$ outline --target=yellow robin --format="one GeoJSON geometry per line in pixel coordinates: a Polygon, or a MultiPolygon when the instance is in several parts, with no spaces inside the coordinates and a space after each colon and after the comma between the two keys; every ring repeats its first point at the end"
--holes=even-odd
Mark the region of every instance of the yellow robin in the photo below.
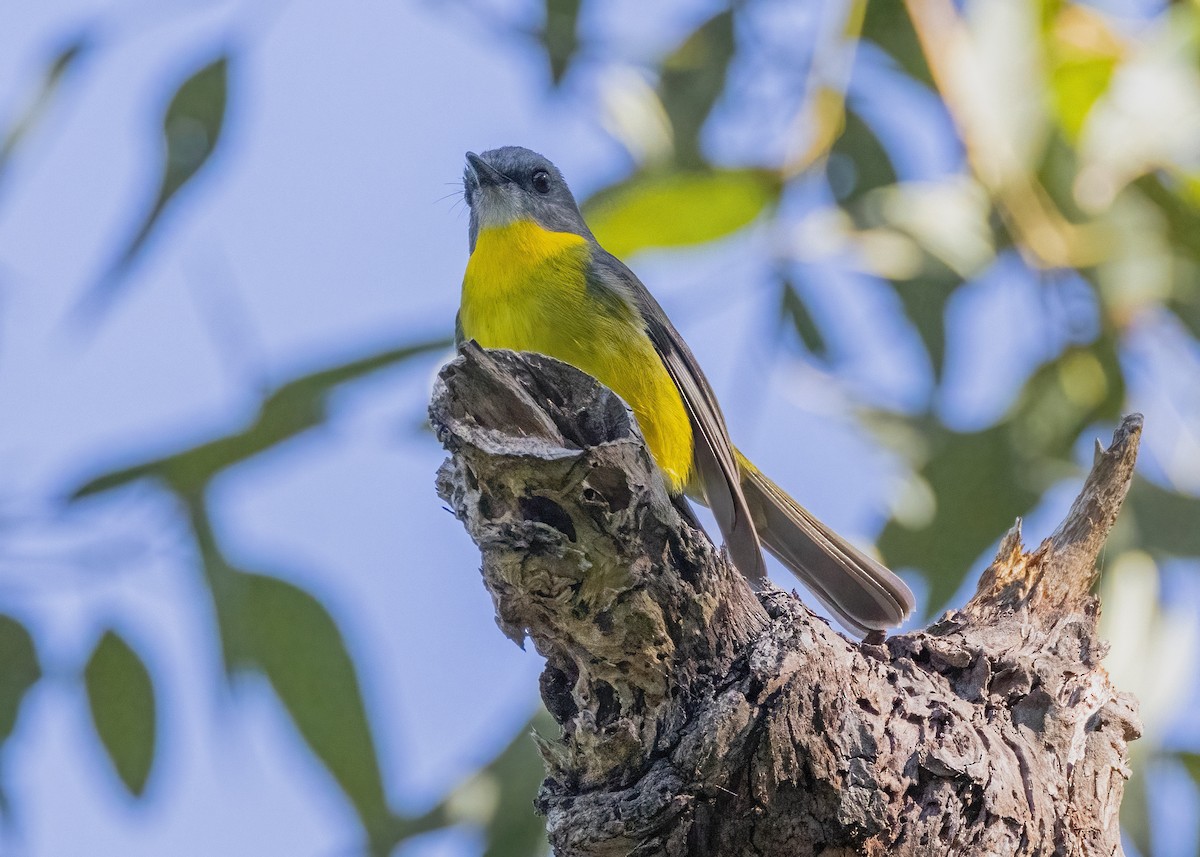
{"type": "Polygon", "coordinates": [[[649,291],[627,266],[602,248],[588,228],[560,171],[543,156],[521,147],[506,147],[478,154],[468,153],[463,187],[470,211],[469,256],[455,332],[459,343],[474,339],[482,347],[541,353],[573,365],[608,386],[629,405],[673,497],[685,495],[711,507],[735,566],[754,584],[767,576],[759,541],[791,571],[851,630],[859,634],[900,624],[913,608],[912,593],[897,576],[821,523],[733,448],[719,405],[694,356],[649,291]]]}

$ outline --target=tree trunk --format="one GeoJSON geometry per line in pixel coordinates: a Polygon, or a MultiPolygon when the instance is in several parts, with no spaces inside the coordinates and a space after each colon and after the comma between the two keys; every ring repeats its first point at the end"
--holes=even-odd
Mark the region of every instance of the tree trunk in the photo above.
{"type": "Polygon", "coordinates": [[[520,644],[528,637],[546,659],[540,692],[562,735],[536,737],[548,770],[537,801],[557,855],[740,855],[1121,854],[1117,814],[1128,769],[1127,742],[1139,736],[1136,702],[1113,687],[1100,662],[1106,648],[1096,637],[1095,560],[1129,485],[1142,425],[1137,415],[1123,421],[1058,531],[1031,553],[1022,549],[1019,524],[1008,533],[971,602],[922,631],[856,643],[838,633],[793,595],[772,587],[755,595],[723,555],[669,497],[628,411],[615,395],[573,368],[542,356],[482,351],[471,345],[440,374],[431,406],[432,424],[451,455],[438,473],[438,489],[483,552],[483,582],[493,596],[500,629],[520,644]]]}

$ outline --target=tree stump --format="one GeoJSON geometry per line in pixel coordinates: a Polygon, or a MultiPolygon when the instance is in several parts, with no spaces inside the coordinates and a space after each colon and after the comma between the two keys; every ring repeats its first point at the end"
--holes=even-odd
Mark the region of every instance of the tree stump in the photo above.
{"type": "Polygon", "coordinates": [[[757,594],[669,496],[628,410],[616,395],[568,365],[537,355],[482,350],[471,344],[437,378],[431,419],[450,456],[438,473],[438,490],[481,549],[483,582],[494,598],[498,625],[515,642],[531,639],[546,661],[540,693],[562,734],[536,737],[548,772],[535,804],[547,818],[550,841],[557,855],[742,855],[1121,854],[1117,813],[1128,769],[1126,744],[1140,735],[1135,700],[1115,690],[1101,664],[1106,646],[1096,638],[1095,560],[1129,487],[1141,428],[1141,416],[1126,417],[1058,530],[1032,552],[1023,551],[1019,523],[1008,533],[970,604],[918,632],[854,642],[838,633],[793,595],[773,587],[757,594]]]}

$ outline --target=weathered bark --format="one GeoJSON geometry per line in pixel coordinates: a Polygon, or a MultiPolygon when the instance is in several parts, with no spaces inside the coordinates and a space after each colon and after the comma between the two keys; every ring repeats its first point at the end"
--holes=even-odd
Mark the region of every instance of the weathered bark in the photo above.
{"type": "Polygon", "coordinates": [[[1127,769],[1126,743],[1139,735],[1135,702],[1113,688],[1100,663],[1105,646],[1096,639],[1097,599],[1090,595],[1095,559],[1129,486],[1141,425],[1140,416],[1125,419],[1059,530],[1030,554],[1022,551],[1019,526],[1010,531],[970,603],[922,631],[852,643],[793,596],[775,588],[756,594],[668,496],[628,412],[618,398],[576,370],[544,357],[469,349],[441,372],[431,408],[433,423],[450,456],[438,474],[438,489],[483,551],[483,581],[494,597],[499,626],[518,643],[529,637],[547,660],[540,691],[562,734],[538,738],[548,771],[537,802],[558,855],[1119,854],[1118,810],[1127,769]]]}

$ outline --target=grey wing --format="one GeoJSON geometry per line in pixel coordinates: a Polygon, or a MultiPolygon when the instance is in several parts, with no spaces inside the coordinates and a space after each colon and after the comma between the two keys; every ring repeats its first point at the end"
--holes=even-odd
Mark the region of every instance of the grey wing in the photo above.
{"type": "Polygon", "coordinates": [[[755,528],[741,486],[739,470],[726,425],[715,396],[696,359],[661,307],[632,271],[619,260],[597,246],[593,250],[592,264],[589,270],[589,287],[600,291],[603,297],[623,298],[632,302],[642,316],[646,331],[665,367],[680,392],[692,425],[696,471],[706,503],[713,512],[734,564],[752,582],[765,581],[767,573],[755,528]]]}
{"type": "Polygon", "coordinates": [[[457,350],[461,349],[465,341],[465,336],[461,319],[461,310],[455,314],[455,321],[454,338],[456,351],[457,350]]]}

